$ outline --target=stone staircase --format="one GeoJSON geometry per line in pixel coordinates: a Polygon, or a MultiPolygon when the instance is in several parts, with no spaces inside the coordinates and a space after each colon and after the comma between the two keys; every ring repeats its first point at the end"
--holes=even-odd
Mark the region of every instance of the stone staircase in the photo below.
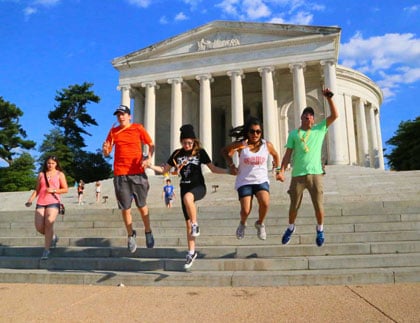
{"type": "MultiPolygon", "coordinates": [[[[315,245],[315,220],[309,196],[305,196],[297,221],[297,230],[288,246],[281,245],[281,236],[287,225],[288,196],[287,191],[288,183],[271,183],[271,207],[266,221],[267,241],[258,240],[253,224],[257,217],[257,203],[249,219],[245,238],[239,241],[234,237],[239,218],[239,205],[233,188],[234,176],[207,174],[208,195],[198,203],[201,234],[197,239],[198,258],[189,272],[183,269],[186,250],[185,224],[179,207],[164,209],[161,194],[163,177],[150,176],[151,188],[148,201],[156,244],[154,249],[146,249],[138,210],[133,210],[138,237],[137,242],[139,247],[134,255],[126,250],[126,234],[119,210],[115,208],[110,193],[109,202],[98,204],[87,202],[91,198],[86,194],[87,203],[82,207],[75,203],[76,193],[71,191],[68,195],[66,216],[57,218],[55,229],[61,240],[48,261],[40,261],[44,237],[34,232],[33,211],[16,206],[14,210],[0,210],[0,281],[7,282],[126,285],[199,286],[261,286],[350,284],[420,282],[420,172],[406,172],[398,173],[345,166],[329,166],[325,177],[326,243],[321,249],[315,245]]],[[[106,180],[103,191],[113,184],[106,180]]],[[[172,180],[177,186],[177,178],[172,180]]]]}

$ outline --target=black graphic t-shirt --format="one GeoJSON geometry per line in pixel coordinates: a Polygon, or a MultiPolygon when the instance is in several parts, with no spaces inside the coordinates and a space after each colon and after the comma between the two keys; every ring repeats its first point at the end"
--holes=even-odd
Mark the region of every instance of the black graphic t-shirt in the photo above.
{"type": "Polygon", "coordinates": [[[179,175],[181,176],[180,185],[181,188],[187,189],[201,185],[205,186],[204,178],[202,173],[201,164],[206,164],[211,163],[211,160],[207,153],[204,149],[200,149],[196,155],[192,156],[192,151],[186,151],[183,149],[179,149],[174,151],[166,163],[177,169],[179,175]]]}

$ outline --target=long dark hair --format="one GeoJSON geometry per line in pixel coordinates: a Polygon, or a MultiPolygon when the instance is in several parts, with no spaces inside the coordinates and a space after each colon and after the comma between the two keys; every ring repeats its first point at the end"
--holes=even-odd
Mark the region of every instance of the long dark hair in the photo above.
{"type": "MultiPolygon", "coordinates": [[[[250,116],[246,121],[244,125],[233,128],[229,131],[229,135],[230,137],[234,137],[236,141],[242,141],[248,138],[250,127],[256,125],[260,126],[261,130],[263,131],[262,123],[261,122],[258,118],[250,116]]],[[[263,138],[263,135],[261,135],[261,138],[263,138]]]]}
{"type": "Polygon", "coordinates": [[[47,165],[48,161],[48,160],[52,160],[56,162],[56,169],[60,171],[63,171],[60,165],[58,158],[55,156],[48,156],[45,160],[42,167],[42,172],[44,172],[45,173],[48,169],[47,165]]]}

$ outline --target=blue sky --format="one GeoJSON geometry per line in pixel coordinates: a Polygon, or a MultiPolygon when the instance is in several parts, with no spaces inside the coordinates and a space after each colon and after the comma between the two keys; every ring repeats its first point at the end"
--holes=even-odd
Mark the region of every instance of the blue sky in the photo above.
{"type": "MultiPolygon", "coordinates": [[[[25,113],[20,122],[29,138],[37,142],[37,149],[52,127],[47,116],[49,111],[54,109],[56,92],[71,85],[86,82],[94,83],[93,90],[101,99],[101,103],[88,106],[88,112],[100,125],[86,130],[93,135],[85,137],[89,152],[99,148],[109,129],[115,121],[112,113],[120,101],[120,93],[116,88],[118,84],[118,74],[110,62],[115,58],[119,57],[216,20],[225,20],[330,26],[339,26],[342,30],[339,64],[353,68],[367,75],[380,86],[384,94],[384,102],[381,108],[382,135],[384,144],[396,131],[401,121],[411,120],[420,115],[420,106],[418,96],[420,92],[420,40],[419,36],[420,1],[402,0],[334,0],[93,0],[0,0],[0,96],[19,107],[25,113]]],[[[35,150],[31,154],[37,157],[39,151],[35,150]]]]}

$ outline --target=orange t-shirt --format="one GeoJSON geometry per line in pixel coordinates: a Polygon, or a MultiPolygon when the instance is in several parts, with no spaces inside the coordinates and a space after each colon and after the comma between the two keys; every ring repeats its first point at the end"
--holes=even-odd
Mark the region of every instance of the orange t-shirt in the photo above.
{"type": "Polygon", "coordinates": [[[145,129],[141,124],[132,124],[124,129],[120,126],[111,129],[106,139],[108,142],[112,142],[115,147],[114,160],[114,175],[118,176],[121,175],[132,175],[145,173],[141,165],[142,161],[142,145],[144,144],[149,145],[153,143],[149,135],[145,129]]]}

